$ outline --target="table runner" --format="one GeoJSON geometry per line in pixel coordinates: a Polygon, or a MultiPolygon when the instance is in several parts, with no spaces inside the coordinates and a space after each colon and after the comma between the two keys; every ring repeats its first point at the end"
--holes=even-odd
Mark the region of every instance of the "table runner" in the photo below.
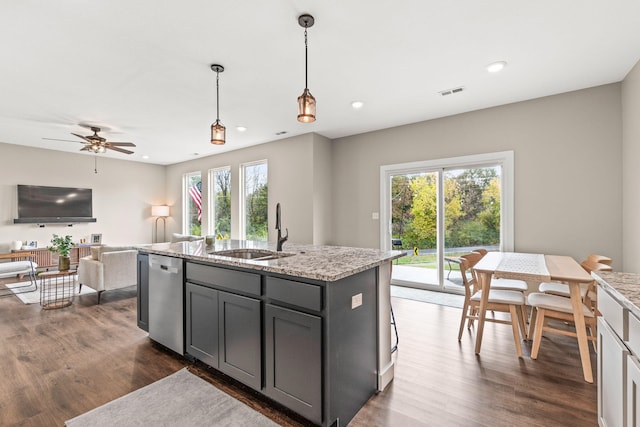
{"type": "Polygon", "coordinates": [[[545,282],[550,281],[550,275],[545,262],[545,258],[543,254],[511,253],[504,253],[503,257],[495,271],[494,275],[498,278],[507,278],[535,282],[545,282]]]}

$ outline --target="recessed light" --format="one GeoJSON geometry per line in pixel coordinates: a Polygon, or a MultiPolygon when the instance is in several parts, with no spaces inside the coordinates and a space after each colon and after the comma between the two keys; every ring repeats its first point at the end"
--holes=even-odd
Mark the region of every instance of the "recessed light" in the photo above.
{"type": "Polygon", "coordinates": [[[238,132],[244,132],[248,129],[246,127],[242,126],[237,126],[236,129],[238,132]]]}
{"type": "Polygon", "coordinates": [[[501,71],[508,64],[504,61],[497,61],[486,66],[487,71],[493,73],[495,73],[501,71]]]}
{"type": "Polygon", "coordinates": [[[352,108],[357,109],[359,109],[363,107],[364,103],[361,101],[353,101],[351,104],[352,108]]]}
{"type": "Polygon", "coordinates": [[[143,154],[142,159],[149,159],[149,156],[148,155],[144,155],[143,154]]]}

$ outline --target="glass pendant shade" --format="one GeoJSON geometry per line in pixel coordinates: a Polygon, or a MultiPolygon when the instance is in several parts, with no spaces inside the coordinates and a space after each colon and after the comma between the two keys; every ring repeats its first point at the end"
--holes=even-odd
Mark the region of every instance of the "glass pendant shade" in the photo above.
{"type": "Polygon", "coordinates": [[[211,125],[211,144],[217,145],[221,145],[225,144],[225,133],[226,129],[217,119],[216,122],[211,125]]]}
{"type": "Polygon", "coordinates": [[[316,101],[307,88],[306,87],[302,95],[298,97],[297,102],[298,100],[299,113],[297,119],[299,122],[308,123],[316,121],[316,101]]]}

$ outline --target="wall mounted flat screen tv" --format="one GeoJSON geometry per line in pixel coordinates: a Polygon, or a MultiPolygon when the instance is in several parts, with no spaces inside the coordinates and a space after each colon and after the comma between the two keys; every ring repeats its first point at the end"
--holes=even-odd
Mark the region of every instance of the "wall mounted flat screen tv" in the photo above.
{"type": "Polygon", "coordinates": [[[53,187],[28,185],[17,185],[17,196],[18,218],[14,219],[14,223],[45,223],[68,222],[94,222],[97,220],[92,217],[92,190],[84,188],[53,187]]]}

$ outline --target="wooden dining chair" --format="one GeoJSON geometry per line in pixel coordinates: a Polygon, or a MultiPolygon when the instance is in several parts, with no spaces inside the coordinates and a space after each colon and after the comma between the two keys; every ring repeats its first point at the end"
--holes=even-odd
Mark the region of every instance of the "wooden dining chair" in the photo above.
{"type": "MultiPolygon", "coordinates": [[[[577,334],[570,330],[557,328],[548,324],[549,319],[559,320],[566,323],[572,323],[574,319],[573,309],[571,299],[561,296],[542,293],[531,293],[528,297],[528,303],[532,307],[529,336],[533,339],[531,358],[536,359],[540,348],[543,332],[549,332],[577,338],[577,334]]],[[[588,334],[587,338],[591,341],[595,350],[597,350],[597,324],[595,311],[588,305],[584,303],[581,305],[588,334]]]]}
{"type": "MultiPolygon", "coordinates": [[[[537,357],[543,331],[551,332],[575,337],[576,333],[562,329],[555,328],[548,325],[548,319],[554,319],[573,324],[573,308],[570,298],[569,284],[547,282],[540,285],[539,289],[548,292],[533,293],[528,296],[528,302],[532,309],[528,336],[533,338],[533,345],[531,354],[532,360],[537,357]]],[[[585,286],[581,286],[582,308],[588,332],[588,338],[592,343],[594,350],[597,351],[597,323],[596,319],[598,315],[596,294],[597,288],[595,280],[585,286]]],[[[587,272],[598,271],[611,271],[611,265],[595,262],[591,256],[580,264],[587,272]]]]}
{"type": "MultiPolygon", "coordinates": [[[[580,265],[589,273],[593,271],[612,271],[611,262],[611,258],[593,254],[588,256],[580,265]],[[606,262],[598,262],[602,260],[606,262]]],[[[554,282],[543,282],[538,287],[539,292],[554,295],[562,296],[568,298],[570,297],[569,287],[566,283],[554,282]]],[[[588,294],[588,293],[593,292],[594,287],[590,284],[581,285],[581,296],[584,301],[588,294]]],[[[595,295],[590,295],[590,300],[595,302],[595,295]]]]}
{"type": "MultiPolygon", "coordinates": [[[[519,329],[523,337],[526,337],[525,320],[521,315],[522,311],[518,308],[525,306],[525,298],[523,292],[504,290],[496,290],[490,289],[488,299],[486,310],[508,313],[511,319],[507,320],[491,317],[485,317],[486,321],[511,325],[512,329],[518,357],[522,357],[522,352],[519,329]]],[[[479,309],[483,291],[478,289],[478,285],[476,275],[472,273],[470,279],[467,278],[466,272],[471,266],[476,257],[472,254],[460,256],[461,260],[460,267],[465,288],[465,296],[459,329],[458,341],[461,341],[465,323],[467,323],[469,329],[474,320],[479,320],[479,309]]]]}
{"type": "Polygon", "coordinates": [[[606,256],[597,254],[593,254],[589,255],[586,261],[591,262],[609,265],[613,264],[612,263],[612,259],[606,256]]]}
{"type": "MultiPolygon", "coordinates": [[[[528,286],[526,282],[522,280],[517,279],[497,278],[493,277],[491,281],[490,288],[493,290],[507,290],[518,291],[524,293],[528,291],[528,286]]],[[[488,251],[483,248],[478,249],[474,249],[470,255],[472,260],[476,262],[472,262],[471,269],[473,269],[473,267],[479,260],[473,253],[477,253],[482,255],[480,258],[484,257],[488,251]]],[[[526,305],[523,305],[521,308],[523,319],[527,319],[526,305]]]]}

